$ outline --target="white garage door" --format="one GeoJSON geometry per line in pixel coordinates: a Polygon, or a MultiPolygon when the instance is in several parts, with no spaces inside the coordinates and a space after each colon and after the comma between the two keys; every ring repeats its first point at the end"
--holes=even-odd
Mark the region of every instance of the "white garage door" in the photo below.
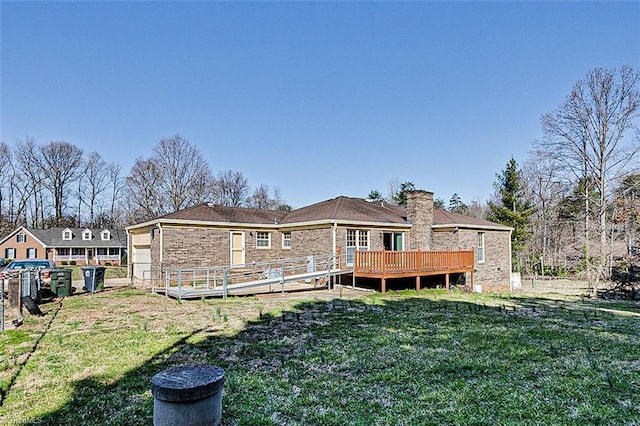
{"type": "Polygon", "coordinates": [[[141,279],[145,278],[150,279],[149,272],[145,272],[151,270],[151,253],[150,246],[134,246],[132,259],[133,265],[133,274],[135,279],[141,279]]]}

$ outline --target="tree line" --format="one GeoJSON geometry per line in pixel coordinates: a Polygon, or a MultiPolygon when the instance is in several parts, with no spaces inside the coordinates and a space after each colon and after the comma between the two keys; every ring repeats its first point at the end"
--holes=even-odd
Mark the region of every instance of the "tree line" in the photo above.
{"type": "Polygon", "coordinates": [[[0,142],[0,232],[4,235],[21,225],[33,228],[66,227],[121,227],[177,211],[202,202],[211,202],[222,205],[274,209],[289,209],[279,189],[262,184],[252,189],[247,179],[241,172],[229,170],[214,174],[199,150],[187,139],[179,135],[160,140],[148,158],[138,158],[127,175],[122,174],[122,168],[118,163],[105,161],[98,152],[86,153],[79,147],[63,140],[39,144],[31,138],[17,141],[12,145],[0,142]]]}
{"type": "MultiPolygon", "coordinates": [[[[520,166],[514,157],[510,158],[493,183],[495,193],[486,204],[475,202],[468,206],[454,193],[447,206],[443,199],[434,200],[435,207],[486,219],[512,227],[512,263],[515,270],[526,274],[559,275],[575,273],[587,279],[595,296],[600,281],[610,278],[614,269],[640,256],[640,168],[638,162],[640,150],[640,74],[629,65],[611,69],[594,68],[576,82],[566,99],[552,111],[541,115],[542,140],[534,141],[530,153],[520,166]]],[[[416,189],[411,181],[390,180],[388,196],[383,197],[379,190],[372,190],[368,197],[372,199],[382,199],[401,205],[406,202],[406,190],[416,189]]]]}

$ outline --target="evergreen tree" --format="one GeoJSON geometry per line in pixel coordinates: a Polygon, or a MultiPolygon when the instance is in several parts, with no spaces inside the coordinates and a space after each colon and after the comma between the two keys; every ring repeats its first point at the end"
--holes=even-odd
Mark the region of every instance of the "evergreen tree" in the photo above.
{"type": "Polygon", "coordinates": [[[406,181],[400,184],[400,189],[393,197],[396,204],[405,208],[407,204],[407,193],[416,190],[415,186],[412,182],[406,181]]]}
{"type": "Polygon", "coordinates": [[[367,198],[371,200],[378,201],[384,200],[383,199],[382,194],[376,189],[372,189],[374,190],[371,190],[367,198]]]}
{"type": "Polygon", "coordinates": [[[436,198],[434,201],[434,207],[435,209],[446,210],[445,203],[444,199],[440,198],[436,198]]]}
{"type": "Polygon", "coordinates": [[[534,212],[534,208],[529,201],[525,199],[523,186],[520,172],[516,160],[512,157],[507,164],[506,168],[501,173],[496,175],[497,179],[494,184],[498,201],[488,201],[489,208],[488,219],[492,221],[512,227],[513,231],[511,236],[512,248],[512,262],[514,270],[519,271],[519,260],[518,255],[524,248],[526,240],[531,236],[530,219],[534,212]]]}
{"type": "Polygon", "coordinates": [[[463,202],[462,201],[460,197],[457,193],[454,193],[451,198],[449,202],[449,211],[462,214],[466,214],[468,213],[468,209],[467,205],[463,202]]]}

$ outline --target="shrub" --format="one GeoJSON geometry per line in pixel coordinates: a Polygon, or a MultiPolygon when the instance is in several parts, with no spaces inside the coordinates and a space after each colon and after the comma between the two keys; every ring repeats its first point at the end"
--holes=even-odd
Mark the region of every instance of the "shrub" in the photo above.
{"type": "Polygon", "coordinates": [[[104,263],[104,266],[112,266],[111,262],[108,261],[104,263]]]}
{"type": "Polygon", "coordinates": [[[69,263],[69,265],[74,266],[78,263],[74,260],[71,260],[69,263]]]}

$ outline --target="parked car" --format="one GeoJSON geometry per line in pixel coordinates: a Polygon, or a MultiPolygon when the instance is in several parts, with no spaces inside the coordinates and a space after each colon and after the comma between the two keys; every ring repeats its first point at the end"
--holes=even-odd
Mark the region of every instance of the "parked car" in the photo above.
{"type": "Polygon", "coordinates": [[[51,270],[56,268],[56,264],[52,260],[42,259],[29,259],[25,260],[15,260],[8,264],[0,273],[0,279],[7,279],[10,275],[19,273],[22,270],[37,270],[44,284],[50,284],[51,280],[51,270]]]}

